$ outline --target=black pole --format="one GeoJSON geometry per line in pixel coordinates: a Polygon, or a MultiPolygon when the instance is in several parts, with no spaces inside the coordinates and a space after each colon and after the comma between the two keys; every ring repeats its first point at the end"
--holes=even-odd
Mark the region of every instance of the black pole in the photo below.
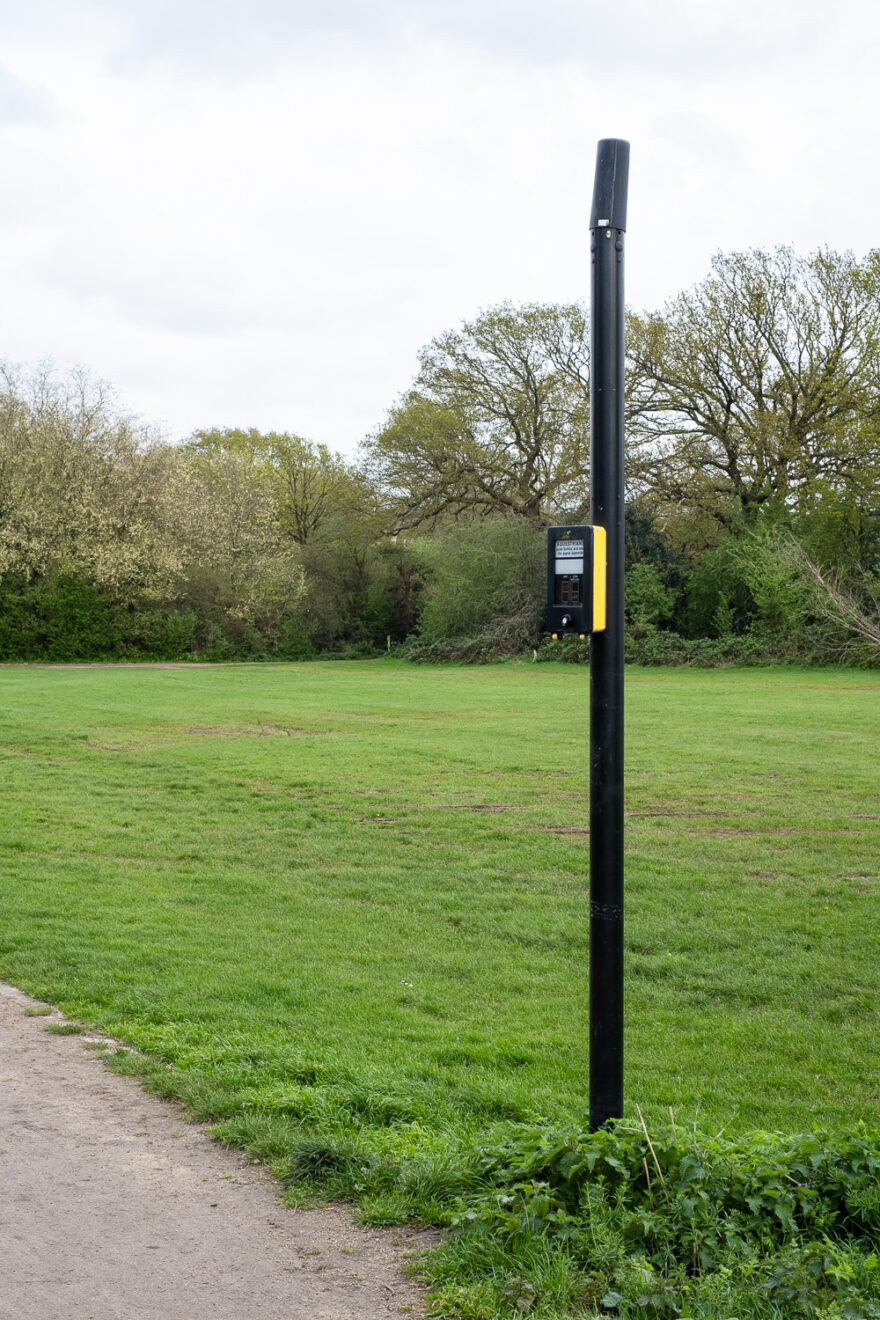
{"type": "Polygon", "coordinates": [[[599,141],[591,216],[591,342],[590,419],[591,523],[607,529],[607,620],[605,630],[592,634],[590,662],[590,1126],[593,1131],[623,1114],[623,832],[624,692],[623,688],[624,626],[624,245],[630,144],[621,139],[599,141]]]}

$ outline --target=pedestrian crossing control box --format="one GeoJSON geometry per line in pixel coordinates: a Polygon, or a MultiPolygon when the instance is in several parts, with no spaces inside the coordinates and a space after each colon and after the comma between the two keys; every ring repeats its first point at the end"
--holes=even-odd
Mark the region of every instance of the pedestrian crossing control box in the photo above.
{"type": "Polygon", "coordinates": [[[548,559],[547,610],[548,624],[555,641],[561,635],[577,635],[583,640],[588,634],[604,630],[606,625],[606,532],[603,527],[590,525],[568,525],[548,528],[548,559]]]}

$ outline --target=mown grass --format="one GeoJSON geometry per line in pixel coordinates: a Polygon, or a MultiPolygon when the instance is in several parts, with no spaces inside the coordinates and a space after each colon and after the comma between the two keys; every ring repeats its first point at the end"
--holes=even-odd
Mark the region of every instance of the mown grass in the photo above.
{"type": "MultiPolygon", "coordinates": [[[[578,1124],[586,1107],[587,808],[586,673],[574,665],[420,668],[387,661],[262,667],[7,668],[0,673],[6,825],[0,845],[0,975],[142,1054],[126,1062],[288,1176],[292,1151],[303,1179],[327,1178],[335,1158],[355,1192],[357,1158],[409,1162],[411,1186],[362,1177],[368,1213],[379,1220],[444,1202],[456,1182],[456,1152],[497,1124],[578,1124]]],[[[670,1119],[714,1130],[845,1128],[878,1118],[880,674],[760,668],[743,671],[630,671],[627,692],[627,1102],[640,1105],[649,1128],[670,1119]]]]}

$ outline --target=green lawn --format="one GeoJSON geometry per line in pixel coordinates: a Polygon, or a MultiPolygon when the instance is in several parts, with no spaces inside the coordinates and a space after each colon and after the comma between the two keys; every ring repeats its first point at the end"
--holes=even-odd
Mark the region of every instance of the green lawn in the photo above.
{"type": "Polygon", "coordinates": [[[880,674],[787,669],[699,672],[636,669],[628,674],[626,1120],[613,1132],[586,1138],[587,820],[587,672],[572,665],[419,668],[393,661],[278,666],[8,667],[0,672],[6,822],[0,843],[0,976],[61,1007],[75,1020],[136,1046],[114,1060],[273,1167],[293,1197],[348,1195],[374,1223],[416,1218],[453,1228],[423,1267],[434,1283],[432,1314],[460,1320],[681,1317],[752,1320],[880,1315],[877,1011],[880,982],[880,674]],[[809,1133],[797,1138],[743,1135],[755,1128],[809,1133]]]}
{"type": "MultiPolygon", "coordinates": [[[[0,975],[162,1062],[172,1088],[244,1139],[265,1130],[356,1126],[386,1149],[430,1145],[497,1119],[549,1120],[582,1115],[586,1106],[587,812],[587,675],[575,665],[419,668],[383,661],[272,666],[6,668],[0,672],[6,819],[0,851],[0,975]]],[[[627,686],[627,1106],[728,1130],[876,1122],[880,937],[880,674],[757,668],[743,671],[631,670],[627,686]]]]}

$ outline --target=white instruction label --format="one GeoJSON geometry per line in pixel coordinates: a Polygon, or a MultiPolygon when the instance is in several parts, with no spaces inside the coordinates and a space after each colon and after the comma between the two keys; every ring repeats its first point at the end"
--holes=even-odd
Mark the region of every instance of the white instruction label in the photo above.
{"type": "Polygon", "coordinates": [[[555,544],[555,556],[557,560],[562,559],[576,558],[583,559],[584,553],[584,541],[581,539],[569,539],[567,540],[558,540],[555,544]]]}

